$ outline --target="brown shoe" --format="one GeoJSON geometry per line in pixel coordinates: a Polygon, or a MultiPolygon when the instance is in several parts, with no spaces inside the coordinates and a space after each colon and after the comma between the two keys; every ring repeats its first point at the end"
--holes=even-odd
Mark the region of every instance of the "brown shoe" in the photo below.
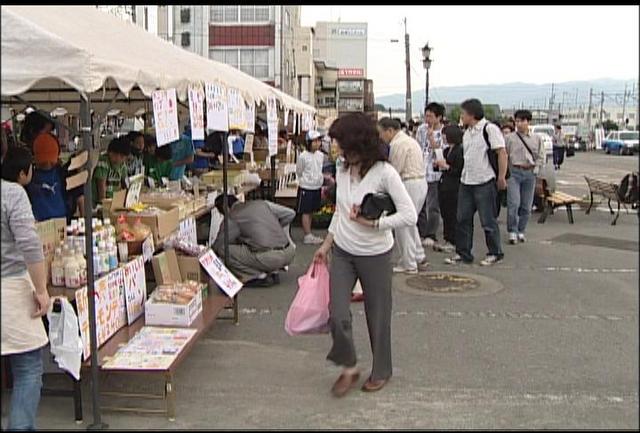
{"type": "Polygon", "coordinates": [[[354,374],[350,374],[342,373],[336,381],[333,386],[331,390],[332,394],[336,397],[341,397],[345,395],[354,384],[358,381],[360,375],[359,372],[354,374]]]}
{"type": "Polygon", "coordinates": [[[377,380],[373,381],[370,376],[369,378],[363,385],[361,389],[362,391],[367,392],[373,392],[378,391],[384,387],[389,380],[388,378],[386,379],[377,380]]]}

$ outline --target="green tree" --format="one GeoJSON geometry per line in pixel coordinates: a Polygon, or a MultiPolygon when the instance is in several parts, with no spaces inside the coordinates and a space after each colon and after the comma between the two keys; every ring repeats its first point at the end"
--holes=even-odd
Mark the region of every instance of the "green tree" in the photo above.
{"type": "Polygon", "coordinates": [[[495,107],[486,105],[484,106],[485,118],[490,121],[495,121],[497,120],[499,116],[496,112],[495,107]]]}
{"type": "Polygon", "coordinates": [[[387,111],[387,108],[382,104],[374,104],[374,110],[377,111],[387,111]]]}
{"type": "Polygon", "coordinates": [[[616,130],[618,130],[618,125],[614,122],[608,119],[602,123],[602,127],[607,131],[616,130]]]}
{"type": "Polygon", "coordinates": [[[451,109],[449,114],[446,118],[453,124],[458,124],[461,113],[461,109],[460,106],[456,106],[451,109]]]}

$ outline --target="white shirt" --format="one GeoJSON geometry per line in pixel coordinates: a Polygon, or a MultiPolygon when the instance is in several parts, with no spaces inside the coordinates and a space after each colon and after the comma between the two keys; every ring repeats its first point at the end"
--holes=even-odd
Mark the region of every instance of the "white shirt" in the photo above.
{"type": "Polygon", "coordinates": [[[377,162],[367,173],[362,180],[354,180],[347,169],[338,168],[336,174],[336,209],[331,221],[328,231],[333,234],[335,243],[342,249],[353,255],[360,256],[371,256],[385,253],[393,247],[393,238],[391,229],[406,226],[416,225],[417,219],[417,214],[411,198],[407,192],[397,171],[388,162],[377,162]],[[396,208],[396,213],[379,218],[379,228],[368,227],[350,219],[349,215],[353,204],[360,205],[365,195],[369,193],[388,193],[393,201],[396,208]]]}
{"type": "MultiPolygon", "coordinates": [[[[424,122],[418,129],[416,133],[416,139],[420,145],[423,153],[423,157],[426,169],[426,179],[428,183],[439,182],[442,172],[434,170],[433,164],[436,158],[435,151],[431,146],[428,138],[429,126],[424,122]]],[[[446,149],[449,145],[444,144],[442,138],[442,131],[443,127],[439,127],[441,128],[433,131],[435,142],[439,144],[442,150],[446,149]]]]}
{"type": "Polygon", "coordinates": [[[321,188],[323,184],[324,178],[322,173],[322,169],[324,160],[324,154],[320,151],[310,152],[305,150],[302,154],[299,155],[296,165],[296,174],[300,188],[311,190],[316,190],[321,188]]]}
{"type": "MultiPolygon", "coordinates": [[[[467,129],[464,134],[463,140],[464,165],[461,177],[461,182],[466,185],[479,185],[488,182],[496,177],[487,154],[488,147],[483,135],[483,126],[489,122],[483,118],[474,126],[467,129]]],[[[487,127],[488,138],[491,145],[492,151],[505,147],[505,143],[503,135],[497,125],[489,123],[487,127]]]]}

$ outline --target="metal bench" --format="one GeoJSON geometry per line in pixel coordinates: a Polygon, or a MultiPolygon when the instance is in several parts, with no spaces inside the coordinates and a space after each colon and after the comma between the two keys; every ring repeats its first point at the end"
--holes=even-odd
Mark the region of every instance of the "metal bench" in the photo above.
{"type": "Polygon", "coordinates": [[[602,181],[585,176],[585,179],[588,185],[590,192],[590,204],[585,213],[589,214],[593,205],[593,198],[594,194],[601,195],[609,201],[607,202],[611,215],[615,215],[610,225],[615,225],[620,214],[620,208],[621,202],[626,210],[626,206],[622,202],[618,191],[619,187],[617,184],[602,181]],[[617,201],[617,212],[614,211],[611,205],[611,200],[617,201]]]}
{"type": "Polygon", "coordinates": [[[548,189],[546,179],[538,178],[536,181],[536,186],[535,195],[540,197],[542,205],[542,214],[537,222],[541,224],[544,223],[549,215],[552,214],[555,209],[562,206],[566,207],[568,219],[571,224],[574,224],[574,219],[572,205],[580,201],[580,198],[558,191],[551,193],[548,189]]]}

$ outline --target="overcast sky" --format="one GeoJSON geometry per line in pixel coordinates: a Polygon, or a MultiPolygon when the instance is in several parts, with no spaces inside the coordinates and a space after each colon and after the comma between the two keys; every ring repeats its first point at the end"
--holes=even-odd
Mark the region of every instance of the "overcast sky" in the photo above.
{"type": "Polygon", "coordinates": [[[374,80],[375,96],[405,92],[405,66],[404,27],[401,20],[406,16],[410,43],[412,90],[424,89],[425,77],[420,48],[428,41],[433,48],[431,54],[430,87],[516,82],[542,83],[609,78],[637,80],[639,57],[639,7],[632,6],[413,6],[302,6],[301,21],[303,26],[312,26],[319,21],[368,22],[368,77],[374,80]],[[401,43],[390,43],[389,39],[398,39],[401,43]]]}

